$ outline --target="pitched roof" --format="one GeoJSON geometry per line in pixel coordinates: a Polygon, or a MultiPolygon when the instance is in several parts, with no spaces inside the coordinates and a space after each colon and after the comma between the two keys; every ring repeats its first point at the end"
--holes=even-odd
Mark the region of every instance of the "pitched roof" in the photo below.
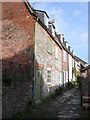
{"type": "Polygon", "coordinates": [[[87,62],[86,62],[80,58],[76,56],[73,57],[78,61],[79,61],[83,64],[87,64],[87,62]]]}
{"type": "Polygon", "coordinates": [[[29,4],[28,0],[24,0],[28,8],[32,14],[36,17],[38,17],[38,21],[40,24],[48,33],[52,38],[58,45],[62,50],[62,47],[65,51],[73,57],[75,56],[70,52],[69,51],[65,46],[65,45],[60,42],[62,41],[58,41],[58,38],[54,37],[51,33],[50,31],[46,26],[41,20],[37,12],[38,11],[43,12],[47,15],[48,19],[49,17],[45,11],[39,10],[35,10],[35,9],[31,7],[30,2],[29,4]]]}
{"type": "MultiPolygon", "coordinates": [[[[27,7],[31,13],[33,15],[37,18],[36,19],[38,18],[37,22],[44,28],[51,37],[58,45],[62,50],[62,47],[58,40],[56,39],[58,38],[56,38],[52,35],[50,31],[46,26],[41,20],[38,14],[35,9],[31,7],[30,2],[29,4],[28,0],[24,0],[25,3],[27,7]]],[[[44,10],[43,12],[46,14],[46,12],[44,10]]]]}

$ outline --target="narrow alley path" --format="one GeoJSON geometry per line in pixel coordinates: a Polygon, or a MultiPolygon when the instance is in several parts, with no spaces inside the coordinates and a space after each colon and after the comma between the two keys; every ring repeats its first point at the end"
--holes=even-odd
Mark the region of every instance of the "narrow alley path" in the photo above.
{"type": "Polygon", "coordinates": [[[80,91],[76,88],[72,88],[74,89],[67,90],[66,93],[65,91],[63,95],[48,103],[45,103],[41,105],[39,105],[35,108],[34,108],[24,117],[27,118],[90,118],[90,111],[88,110],[86,110],[82,109],[80,101],[80,91]]]}

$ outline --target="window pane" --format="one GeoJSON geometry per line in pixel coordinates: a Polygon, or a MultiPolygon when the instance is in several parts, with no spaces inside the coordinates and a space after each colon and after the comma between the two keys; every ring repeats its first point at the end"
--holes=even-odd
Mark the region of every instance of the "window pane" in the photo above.
{"type": "Polygon", "coordinates": [[[48,37],[48,52],[51,53],[52,53],[52,42],[48,37]]]}
{"type": "Polygon", "coordinates": [[[47,79],[47,82],[51,82],[51,79],[47,79]]]}
{"type": "Polygon", "coordinates": [[[48,74],[51,74],[51,72],[52,71],[48,70],[48,74]]]}
{"type": "Polygon", "coordinates": [[[51,82],[51,71],[49,70],[47,70],[47,82],[51,82]]]}
{"type": "Polygon", "coordinates": [[[51,75],[48,75],[48,78],[51,78],[51,75]]]}

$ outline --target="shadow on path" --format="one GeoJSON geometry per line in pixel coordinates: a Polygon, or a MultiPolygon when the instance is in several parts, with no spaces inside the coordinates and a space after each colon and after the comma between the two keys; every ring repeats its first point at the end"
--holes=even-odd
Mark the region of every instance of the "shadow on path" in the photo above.
{"type": "Polygon", "coordinates": [[[82,109],[81,105],[80,96],[80,92],[78,88],[75,88],[71,89],[63,93],[64,94],[58,97],[52,101],[48,103],[44,103],[40,105],[38,105],[34,108],[31,110],[28,109],[28,114],[25,116],[23,117],[28,118],[90,118],[90,111],[82,109]]]}

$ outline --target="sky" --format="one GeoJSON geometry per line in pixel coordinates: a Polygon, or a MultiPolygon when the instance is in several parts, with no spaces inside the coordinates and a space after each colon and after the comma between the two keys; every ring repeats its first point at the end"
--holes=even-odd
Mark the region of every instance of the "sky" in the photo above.
{"type": "MultiPolygon", "coordinates": [[[[65,39],[68,43],[70,47],[71,46],[74,51],[75,55],[79,57],[85,61],[88,62],[88,2],[37,2],[35,3],[34,1],[34,6],[32,6],[36,9],[46,11],[50,18],[50,20],[53,20],[54,19],[56,27],[56,32],[61,34],[63,33],[65,37],[65,39]]],[[[31,2],[31,5],[33,5],[33,2],[31,2]]]]}

